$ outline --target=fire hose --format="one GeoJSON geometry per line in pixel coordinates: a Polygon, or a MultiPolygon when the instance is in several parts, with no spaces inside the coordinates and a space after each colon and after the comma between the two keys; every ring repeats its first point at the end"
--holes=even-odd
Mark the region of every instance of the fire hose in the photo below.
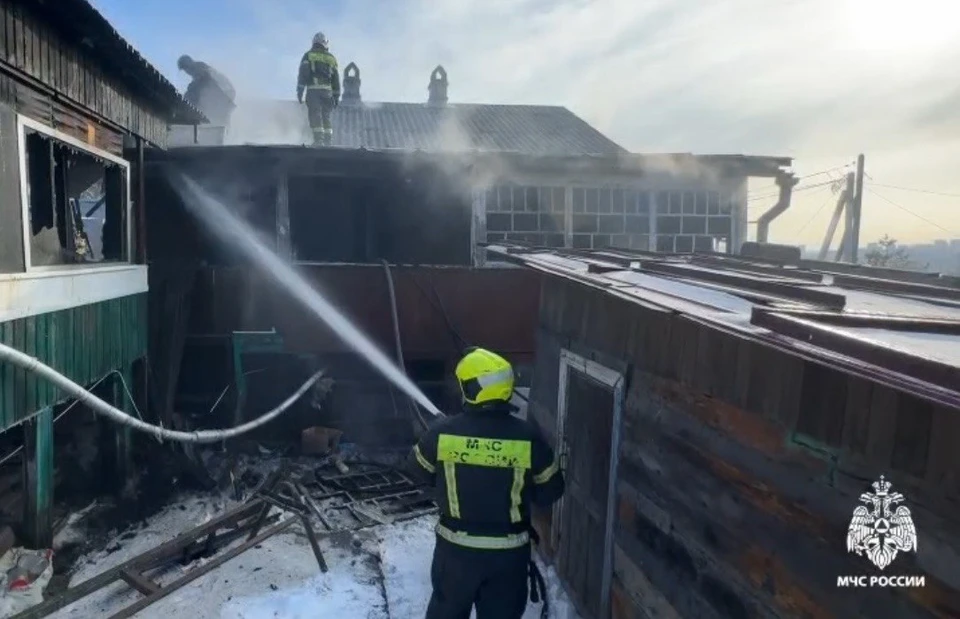
{"type": "Polygon", "coordinates": [[[266,424],[285,412],[317,383],[323,375],[323,370],[314,374],[294,393],[275,408],[255,419],[232,428],[215,430],[180,431],[166,429],[137,419],[120,410],[97,397],[67,377],[37,359],[4,344],[0,344],[0,361],[11,363],[46,380],[87,406],[95,412],[108,418],[112,421],[158,438],[187,443],[215,443],[239,436],[266,424]]]}

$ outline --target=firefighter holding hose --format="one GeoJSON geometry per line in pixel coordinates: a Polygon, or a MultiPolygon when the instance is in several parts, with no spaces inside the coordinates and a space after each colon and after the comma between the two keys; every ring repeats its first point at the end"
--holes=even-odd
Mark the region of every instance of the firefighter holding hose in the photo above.
{"type": "Polygon", "coordinates": [[[498,354],[475,347],[462,358],[455,371],[462,395],[463,414],[444,418],[428,430],[413,449],[414,466],[436,487],[440,518],[431,572],[433,591],[427,611],[427,619],[467,618],[475,605],[477,619],[521,619],[529,596],[535,602],[546,595],[541,577],[532,559],[531,544],[537,541],[530,517],[531,504],[546,507],[560,499],[566,485],[556,456],[534,425],[511,414],[517,409],[511,404],[515,380],[511,364],[498,354]]]}

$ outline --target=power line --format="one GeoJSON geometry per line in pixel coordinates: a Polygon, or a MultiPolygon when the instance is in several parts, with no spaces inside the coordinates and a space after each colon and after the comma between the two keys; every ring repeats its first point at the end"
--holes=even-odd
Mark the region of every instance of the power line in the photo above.
{"type": "MultiPolygon", "coordinates": [[[[837,166],[809,174],[798,177],[800,181],[825,174],[829,175],[835,171],[845,170],[856,163],[856,161],[852,161],[842,166],[837,166]]],[[[757,189],[756,191],[768,191],[777,185],[775,184],[770,186],[757,189]]],[[[748,192],[748,197],[752,192],[748,192]]],[[[778,193],[774,193],[773,195],[778,195],[778,193]]]]}
{"type": "Polygon", "coordinates": [[[960,194],[936,191],[931,190],[893,185],[871,182],[870,184],[873,186],[905,191],[919,193],[949,197],[960,198],[960,194]]]}
{"type": "Polygon", "coordinates": [[[856,159],[844,165],[831,168],[802,176],[801,179],[809,178],[829,173],[840,170],[844,170],[856,164],[856,159]]]}
{"type": "Polygon", "coordinates": [[[799,235],[801,233],[807,228],[827,205],[831,202],[831,198],[835,195],[831,192],[830,192],[822,203],[808,220],[801,228],[797,230],[795,234],[799,235]]]}
{"type": "Polygon", "coordinates": [[[945,232],[954,236],[960,236],[955,232],[943,227],[935,222],[924,217],[894,201],[888,198],[868,187],[866,188],[872,194],[888,203],[921,220],[945,232]]]}
{"type": "MultiPolygon", "coordinates": [[[[831,180],[799,187],[795,187],[792,191],[794,194],[798,192],[817,188],[832,185],[840,179],[831,179],[831,180]]],[[[779,192],[763,195],[750,197],[748,194],[747,201],[750,201],[775,197],[779,197],[779,192]]]]}

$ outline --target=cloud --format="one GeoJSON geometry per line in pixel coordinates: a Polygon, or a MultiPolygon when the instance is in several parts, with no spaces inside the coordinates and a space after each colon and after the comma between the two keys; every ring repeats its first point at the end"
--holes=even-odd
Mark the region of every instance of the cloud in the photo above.
{"type": "MultiPolygon", "coordinates": [[[[630,150],[645,152],[728,152],[796,156],[799,174],[847,163],[863,151],[878,181],[960,192],[951,161],[903,157],[932,147],[955,161],[960,153],[960,97],[954,70],[960,60],[960,3],[936,0],[753,0],[457,0],[342,0],[337,5],[307,0],[267,3],[257,0],[237,0],[233,9],[245,23],[231,31],[228,19],[203,34],[183,34],[192,43],[189,53],[219,67],[234,80],[241,95],[293,99],[297,64],[316,29],[325,31],[342,66],[353,60],[360,68],[364,101],[425,101],[430,70],[440,62],[449,72],[451,102],[563,104],[630,150]]],[[[867,198],[863,238],[867,240],[889,229],[907,240],[947,235],[885,202],[867,198]]],[[[800,238],[789,236],[813,215],[822,198],[798,193],[794,208],[771,226],[773,240],[810,241],[820,238],[830,213],[828,207],[800,238]]],[[[912,208],[949,229],[960,230],[960,211],[918,194],[908,196],[912,208]]],[[[154,58],[162,68],[172,74],[179,44],[169,58],[154,58]]]]}

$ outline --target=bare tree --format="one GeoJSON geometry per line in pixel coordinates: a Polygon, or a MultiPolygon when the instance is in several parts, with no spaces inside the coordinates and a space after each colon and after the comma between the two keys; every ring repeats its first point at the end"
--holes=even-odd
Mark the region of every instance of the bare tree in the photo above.
{"type": "Polygon", "coordinates": [[[915,269],[920,267],[911,258],[908,251],[903,247],[898,245],[898,241],[885,233],[880,239],[865,252],[864,257],[866,264],[877,267],[883,267],[903,269],[915,269]]]}

